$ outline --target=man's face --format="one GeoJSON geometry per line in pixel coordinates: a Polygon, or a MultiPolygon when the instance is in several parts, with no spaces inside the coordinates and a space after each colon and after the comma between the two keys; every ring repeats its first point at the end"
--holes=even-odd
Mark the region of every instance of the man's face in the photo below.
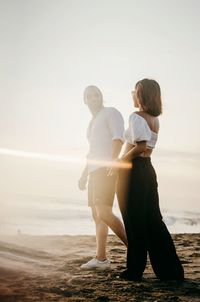
{"type": "Polygon", "coordinates": [[[85,97],[85,102],[91,112],[94,113],[98,112],[98,111],[102,106],[102,96],[97,92],[99,91],[91,90],[89,91],[88,91],[85,97]]]}

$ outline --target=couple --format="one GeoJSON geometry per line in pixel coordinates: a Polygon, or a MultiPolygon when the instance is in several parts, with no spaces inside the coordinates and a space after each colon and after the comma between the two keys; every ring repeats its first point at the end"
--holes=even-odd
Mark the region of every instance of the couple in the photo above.
{"type": "Polygon", "coordinates": [[[106,256],[106,245],[109,226],[127,247],[126,270],[121,273],[121,278],[127,280],[140,281],[146,266],[148,252],[155,275],[161,280],[184,280],[184,271],[175,249],[173,241],[163,221],[159,206],[158,188],[156,174],[151,162],[151,155],[157,141],[159,128],[159,122],[158,117],[162,111],[161,94],[159,84],[154,80],[144,79],[136,83],[135,88],[132,92],[133,104],[138,110],[129,116],[129,128],[124,132],[124,125],[123,118],[119,111],[110,107],[104,107],[102,92],[95,86],[88,86],[84,92],[84,102],[88,107],[92,115],[92,119],[87,130],[87,135],[89,143],[89,153],[87,157],[87,164],[79,181],[79,188],[84,191],[88,182],[88,204],[91,208],[96,228],[96,238],[97,250],[96,257],[80,267],[84,269],[109,269],[110,263],[106,256]],[[116,192],[124,224],[112,213],[113,200],[116,192]],[[118,157],[125,140],[125,147],[122,157],[118,157]]]}

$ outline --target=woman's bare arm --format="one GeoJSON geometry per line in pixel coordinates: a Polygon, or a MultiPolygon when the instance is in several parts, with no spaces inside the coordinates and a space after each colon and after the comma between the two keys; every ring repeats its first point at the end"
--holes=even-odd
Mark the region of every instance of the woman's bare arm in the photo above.
{"type": "Polygon", "coordinates": [[[128,152],[124,153],[122,157],[121,156],[121,160],[126,161],[130,161],[136,157],[144,152],[147,148],[146,141],[142,141],[140,142],[136,142],[135,146],[134,144],[133,146],[128,152]]]}

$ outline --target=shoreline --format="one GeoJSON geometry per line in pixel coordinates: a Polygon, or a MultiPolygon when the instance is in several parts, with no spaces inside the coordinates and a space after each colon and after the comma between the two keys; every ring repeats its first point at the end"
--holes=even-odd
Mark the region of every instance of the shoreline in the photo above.
{"type": "Polygon", "coordinates": [[[11,301],[74,301],[129,301],[142,302],[150,301],[155,302],[172,301],[195,302],[200,301],[200,238],[199,234],[172,234],[176,248],[184,267],[186,280],[180,283],[175,281],[163,282],[159,281],[155,276],[148,261],[146,269],[144,273],[144,281],[140,282],[124,281],[119,279],[119,273],[125,268],[126,254],[126,249],[116,236],[109,234],[107,249],[109,257],[111,261],[111,269],[104,271],[86,271],[80,269],[80,265],[90,259],[95,255],[95,236],[87,235],[79,235],[75,236],[69,235],[40,236],[28,235],[14,235],[6,236],[0,235],[0,301],[4,302],[11,301]]]}

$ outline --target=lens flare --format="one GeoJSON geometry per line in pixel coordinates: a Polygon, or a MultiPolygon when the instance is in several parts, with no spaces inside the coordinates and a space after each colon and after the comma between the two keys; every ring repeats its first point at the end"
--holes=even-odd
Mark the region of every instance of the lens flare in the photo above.
{"type": "MultiPolygon", "coordinates": [[[[7,155],[11,156],[18,157],[28,158],[41,160],[58,161],[71,163],[78,164],[85,162],[81,157],[67,155],[67,156],[58,155],[54,155],[46,153],[39,153],[26,151],[11,149],[4,148],[0,148],[0,155],[7,155]]],[[[100,167],[104,167],[117,168],[121,168],[128,169],[132,167],[132,164],[128,162],[125,162],[117,160],[112,160],[92,159],[87,159],[87,163],[92,165],[96,165],[100,167]]]]}

